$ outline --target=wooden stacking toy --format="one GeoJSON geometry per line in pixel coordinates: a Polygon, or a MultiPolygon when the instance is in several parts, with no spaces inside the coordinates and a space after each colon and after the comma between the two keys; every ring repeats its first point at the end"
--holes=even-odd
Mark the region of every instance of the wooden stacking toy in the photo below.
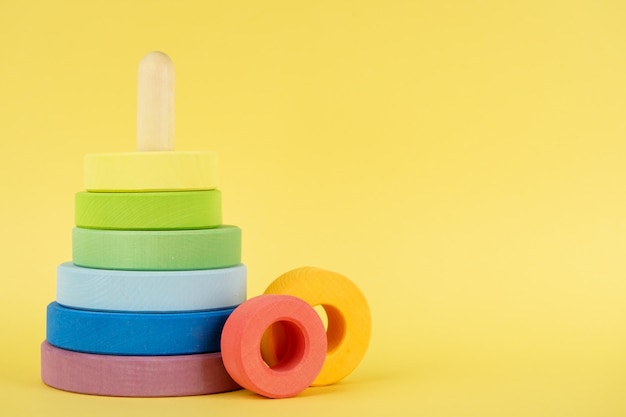
{"type": "Polygon", "coordinates": [[[149,53],[139,64],[138,82],[137,152],[86,155],[84,170],[86,190],[75,195],[75,226],[72,231],[72,261],[58,265],[56,300],[47,306],[46,340],[41,344],[41,377],[45,384],[62,390],[94,395],[146,397],[204,395],[245,388],[268,398],[293,397],[311,385],[331,385],[354,371],[367,350],[371,331],[371,318],[367,301],[355,284],[341,274],[312,267],[298,268],[279,276],[263,294],[246,301],[246,267],[241,262],[241,229],[222,223],[221,194],[217,187],[217,160],[213,152],[174,152],[174,72],[171,60],[160,52],[149,53]],[[314,307],[321,306],[327,314],[327,330],[314,307]]]}
{"type": "Polygon", "coordinates": [[[221,194],[217,187],[217,160],[214,152],[174,152],[174,73],[172,61],[164,54],[153,51],[140,62],[138,80],[137,152],[86,155],[84,170],[86,191],[77,193],[75,201],[75,227],[72,232],[72,260],[57,267],[57,299],[48,306],[46,338],[41,347],[41,376],[45,383],[58,389],[87,394],[148,397],[197,395],[229,391],[241,388],[225,370],[220,349],[222,327],[235,308],[246,300],[246,268],[241,262],[241,229],[222,224],[221,194]]]}

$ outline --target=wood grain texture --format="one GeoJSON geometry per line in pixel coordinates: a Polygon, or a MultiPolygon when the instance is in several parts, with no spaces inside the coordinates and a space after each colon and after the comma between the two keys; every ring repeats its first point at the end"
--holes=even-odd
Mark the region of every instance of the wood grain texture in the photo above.
{"type": "Polygon", "coordinates": [[[142,193],[110,193],[78,192],[75,196],[75,225],[84,228],[129,230],[166,230],[199,229],[217,227],[222,223],[221,191],[216,190],[206,191],[150,192],[142,193]]]}
{"type": "MultiPolygon", "coordinates": [[[[323,306],[328,319],[327,333],[328,349],[324,366],[312,385],[319,386],[333,384],[350,374],[358,365],[367,351],[371,333],[371,317],[368,303],[360,289],[346,277],[338,273],[314,267],[301,267],[285,273],[272,282],[264,292],[266,294],[288,294],[302,299],[312,306],[323,306]]],[[[269,365],[280,362],[282,340],[272,340],[272,337],[280,338],[284,332],[276,332],[275,336],[266,336],[261,347],[263,356],[269,365]]],[[[275,330],[276,324],[269,331],[275,330]]]]}
{"type": "Polygon", "coordinates": [[[225,367],[233,379],[243,387],[261,395],[271,398],[285,398],[295,396],[311,384],[322,368],[326,354],[327,342],[323,324],[318,314],[304,301],[290,295],[262,295],[250,299],[238,307],[231,315],[224,326],[221,343],[221,349],[225,367]],[[270,367],[264,362],[260,352],[260,344],[264,333],[269,326],[279,321],[285,330],[284,353],[280,361],[270,367]]]}
{"type": "Polygon", "coordinates": [[[217,156],[215,152],[201,151],[191,152],[171,151],[161,152],[128,152],[91,154],[85,155],[84,164],[84,178],[86,190],[96,192],[125,192],[170,191],[195,190],[209,190],[218,188],[218,179],[217,156]]]}
{"type": "Polygon", "coordinates": [[[51,344],[59,348],[81,352],[111,355],[132,355],[145,356],[178,355],[216,352],[220,350],[220,342],[222,329],[227,318],[234,309],[222,309],[192,312],[163,313],[117,312],[109,312],[68,308],[54,302],[49,304],[47,309],[46,340],[51,344]]]}
{"type": "Polygon", "coordinates": [[[233,307],[246,301],[246,265],[238,265],[233,267],[208,270],[174,271],[127,271],[84,268],[68,262],[57,266],[56,301],[65,307],[106,311],[169,312],[207,310],[233,307]]]}
{"type": "Polygon", "coordinates": [[[175,76],[173,63],[167,55],[158,51],[149,52],[140,62],[138,70],[137,107],[137,151],[174,151],[174,108],[175,76]]]}
{"type": "Polygon", "coordinates": [[[147,397],[188,396],[219,393],[241,389],[225,370],[220,352],[206,354],[167,356],[120,356],[79,353],[57,348],[44,341],[41,346],[41,377],[44,383],[54,388],[77,393],[108,396],[147,397]]]}
{"type": "Polygon", "coordinates": [[[215,228],[198,230],[135,231],[74,228],[72,232],[72,263],[85,267],[107,269],[134,270],[189,270],[227,268],[241,263],[241,247],[242,235],[239,226],[223,225],[215,228]]]}

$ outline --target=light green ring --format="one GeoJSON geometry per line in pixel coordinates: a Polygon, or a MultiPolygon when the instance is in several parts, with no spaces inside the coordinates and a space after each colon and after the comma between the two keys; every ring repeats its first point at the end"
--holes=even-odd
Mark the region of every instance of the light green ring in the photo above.
{"type": "Polygon", "coordinates": [[[189,270],[225,268],[241,264],[241,229],[236,226],[223,225],[216,228],[195,230],[149,231],[105,230],[74,227],[72,235],[73,263],[79,266],[93,268],[123,270],[189,270]]]}

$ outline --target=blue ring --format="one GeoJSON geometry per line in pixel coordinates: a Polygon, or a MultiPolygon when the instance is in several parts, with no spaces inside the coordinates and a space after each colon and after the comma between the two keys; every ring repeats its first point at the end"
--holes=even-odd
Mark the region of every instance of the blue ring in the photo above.
{"type": "Polygon", "coordinates": [[[221,332],[226,320],[234,308],[190,312],[162,313],[111,312],[75,309],[64,307],[53,301],[47,308],[47,319],[46,338],[50,344],[63,349],[87,353],[118,355],[158,356],[208,353],[220,351],[221,332]]]}

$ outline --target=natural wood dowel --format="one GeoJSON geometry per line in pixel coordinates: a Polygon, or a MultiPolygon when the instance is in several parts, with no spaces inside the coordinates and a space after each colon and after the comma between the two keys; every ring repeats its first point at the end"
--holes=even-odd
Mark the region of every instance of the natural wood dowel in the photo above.
{"type": "Polygon", "coordinates": [[[137,151],[174,151],[174,68],[173,63],[167,55],[161,52],[155,51],[148,54],[140,61],[138,72],[138,86],[137,127],[137,151]]]}

